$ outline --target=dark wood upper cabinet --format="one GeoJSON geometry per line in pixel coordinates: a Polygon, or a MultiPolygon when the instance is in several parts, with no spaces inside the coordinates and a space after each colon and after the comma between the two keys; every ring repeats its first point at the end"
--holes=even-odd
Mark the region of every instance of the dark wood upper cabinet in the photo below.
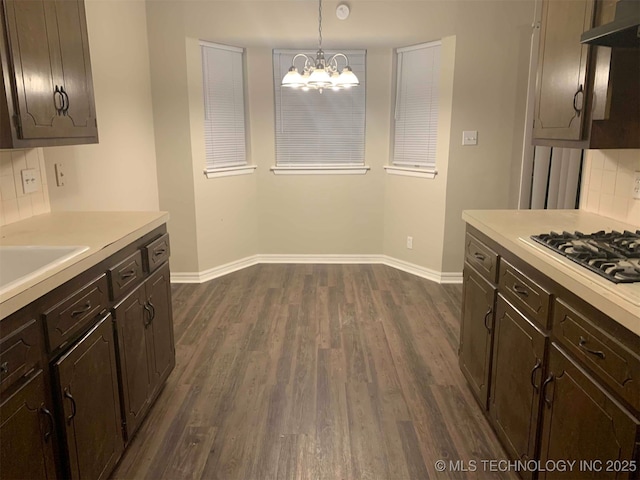
{"type": "Polygon", "coordinates": [[[0,50],[4,91],[0,103],[0,148],[11,148],[94,143],[98,141],[91,69],[84,3],[80,0],[2,0],[0,50]]]}
{"type": "Polygon", "coordinates": [[[563,0],[544,0],[542,7],[542,17],[536,87],[536,93],[534,127],[534,138],[550,139],[581,140],[586,96],[587,65],[589,46],[580,44],[580,35],[592,26],[594,0],[567,1],[563,0]]]}
{"type": "MultiPolygon", "coordinates": [[[[635,478],[637,464],[633,467],[634,456],[640,431],[640,423],[573,360],[553,343],[550,351],[549,370],[549,380],[543,392],[544,400],[540,459],[543,465],[548,461],[575,459],[586,459],[600,462],[600,469],[579,472],[580,478],[616,479],[621,478],[635,478]]],[[[577,478],[578,471],[574,470],[565,472],[556,471],[540,472],[539,478],[544,480],[577,478]]]]}
{"type": "Polygon", "coordinates": [[[614,48],[581,44],[580,39],[581,34],[592,27],[612,22],[614,16],[616,0],[543,0],[534,110],[533,144],[586,149],[640,148],[640,90],[637,85],[640,78],[640,48],[614,48]]]}

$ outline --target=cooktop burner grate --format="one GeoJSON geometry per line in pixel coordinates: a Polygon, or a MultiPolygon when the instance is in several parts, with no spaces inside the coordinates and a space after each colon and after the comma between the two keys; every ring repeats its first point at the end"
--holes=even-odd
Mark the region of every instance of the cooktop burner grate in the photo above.
{"type": "Polygon", "coordinates": [[[628,231],[620,232],[614,231],[610,232],[600,231],[590,234],[564,232],[560,233],[554,232],[530,236],[533,240],[549,248],[615,283],[631,283],[640,282],[640,229],[635,232],[628,231]]]}

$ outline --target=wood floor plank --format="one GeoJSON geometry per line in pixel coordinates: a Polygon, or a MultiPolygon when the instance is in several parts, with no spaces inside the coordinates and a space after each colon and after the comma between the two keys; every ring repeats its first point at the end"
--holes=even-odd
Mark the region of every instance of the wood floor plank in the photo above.
{"type": "Polygon", "coordinates": [[[511,473],[436,471],[435,460],[462,462],[507,458],[460,372],[457,359],[461,294],[461,285],[441,285],[383,265],[292,265],[260,264],[199,285],[172,285],[176,347],[176,366],[159,397],[115,470],[112,478],[262,480],[338,480],[481,479],[516,478],[511,473]]]}

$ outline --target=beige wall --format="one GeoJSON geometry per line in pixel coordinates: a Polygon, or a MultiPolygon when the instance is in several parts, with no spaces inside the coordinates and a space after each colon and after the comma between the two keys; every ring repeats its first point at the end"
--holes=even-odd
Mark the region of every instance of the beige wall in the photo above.
{"type": "Polygon", "coordinates": [[[582,179],[580,209],[596,213],[638,226],[640,229],[640,199],[634,199],[632,195],[634,172],[640,172],[640,150],[587,150],[585,154],[582,179]]]}
{"type": "Polygon", "coordinates": [[[49,179],[51,210],[57,210],[157,210],[159,206],[150,83],[149,59],[144,2],[124,0],[120,1],[85,0],[99,136],[99,144],[64,147],[43,148],[49,179]],[[53,164],[61,161],[65,168],[66,182],[64,187],[56,187],[53,164]]]}
{"type": "Polygon", "coordinates": [[[338,2],[325,2],[323,29],[325,48],[367,48],[367,101],[366,162],[372,170],[364,176],[276,176],[268,170],[275,162],[273,88],[271,81],[271,48],[313,48],[317,41],[317,4],[313,2],[283,1],[187,2],[147,1],[147,11],[161,208],[171,212],[172,221],[180,224],[171,238],[180,237],[179,256],[173,263],[174,271],[203,271],[256,253],[313,254],[386,254],[438,271],[461,271],[462,261],[462,208],[507,208],[512,164],[520,163],[524,108],[529,46],[522,45],[525,34],[530,35],[533,1],[352,1],[350,19],[341,23],[333,13],[338,2]],[[437,166],[441,173],[435,180],[388,176],[381,167],[389,162],[393,48],[447,37],[457,36],[448,163],[437,166]],[[213,41],[247,48],[247,82],[251,161],[259,167],[253,175],[205,180],[202,174],[204,158],[198,132],[200,126],[194,53],[188,39],[213,41]],[[479,129],[479,147],[456,148],[463,129],[479,129]],[[404,247],[407,235],[414,235],[414,249],[409,251],[404,247]]]}

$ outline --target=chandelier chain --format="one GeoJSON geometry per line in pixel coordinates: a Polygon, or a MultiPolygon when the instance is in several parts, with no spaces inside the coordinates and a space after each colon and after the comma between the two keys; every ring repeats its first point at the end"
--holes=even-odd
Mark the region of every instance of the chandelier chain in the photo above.
{"type": "Polygon", "coordinates": [[[319,49],[321,49],[322,45],[322,0],[319,0],[319,11],[318,15],[319,21],[319,26],[318,30],[319,36],[319,49]]]}

